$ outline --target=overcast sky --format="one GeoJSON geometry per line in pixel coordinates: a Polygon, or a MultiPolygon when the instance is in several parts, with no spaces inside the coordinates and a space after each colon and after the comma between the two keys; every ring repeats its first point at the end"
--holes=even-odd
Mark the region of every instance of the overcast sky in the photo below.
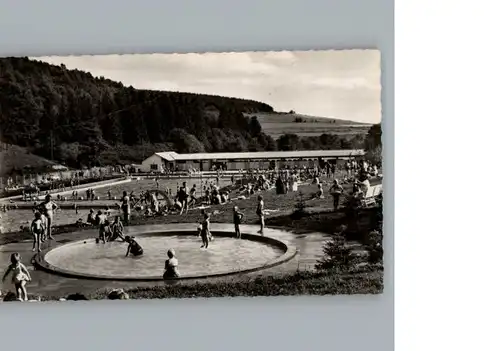
{"type": "Polygon", "coordinates": [[[251,99],[264,102],[270,105],[277,111],[285,111],[294,110],[298,113],[316,116],[332,117],[362,122],[377,123],[381,121],[380,53],[376,50],[336,50],[338,51],[266,52],[186,54],[156,54],[44,57],[38,59],[57,65],[64,63],[69,70],[74,68],[90,72],[95,76],[102,76],[141,89],[164,90],[212,94],[251,99]]]}

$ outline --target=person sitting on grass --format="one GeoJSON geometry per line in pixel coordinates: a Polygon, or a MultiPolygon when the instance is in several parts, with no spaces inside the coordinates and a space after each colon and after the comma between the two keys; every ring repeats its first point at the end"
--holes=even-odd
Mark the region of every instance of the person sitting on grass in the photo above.
{"type": "Polygon", "coordinates": [[[12,283],[14,284],[16,292],[16,296],[19,301],[28,301],[28,297],[26,289],[26,283],[32,280],[29,272],[25,266],[21,262],[21,258],[20,254],[16,252],[11,255],[10,259],[11,263],[8,267],[2,279],[2,284],[8,275],[12,272],[12,283]]]}
{"type": "Polygon", "coordinates": [[[45,227],[44,222],[43,224],[42,216],[40,212],[36,212],[35,214],[35,218],[32,222],[31,225],[30,230],[33,236],[33,246],[32,251],[34,252],[36,251],[41,252],[41,239],[44,233],[45,227]]]}
{"type": "Polygon", "coordinates": [[[318,192],[316,194],[316,198],[319,199],[323,199],[324,197],[324,191],[322,183],[318,183],[318,192]]]}
{"type": "Polygon", "coordinates": [[[152,209],[148,206],[145,211],[144,216],[147,218],[154,217],[154,213],[152,209]]]}
{"type": "Polygon", "coordinates": [[[237,238],[240,239],[241,239],[241,234],[239,225],[240,225],[244,215],[242,214],[244,213],[240,212],[237,206],[234,206],[233,209],[233,220],[235,228],[235,233],[237,238]]]}
{"type": "Polygon", "coordinates": [[[89,214],[88,214],[86,223],[91,226],[94,226],[96,223],[96,217],[93,209],[90,209],[89,214]]]}
{"type": "Polygon", "coordinates": [[[141,256],[144,254],[143,249],[137,242],[134,237],[126,236],[125,238],[125,242],[129,243],[125,257],[126,255],[126,258],[129,254],[129,253],[136,257],[141,256]]]}
{"type": "Polygon", "coordinates": [[[165,261],[165,265],[164,270],[165,270],[164,275],[163,274],[164,279],[175,278],[181,277],[180,276],[178,269],[178,261],[175,255],[175,251],[173,249],[169,249],[167,253],[168,259],[165,261]]]}

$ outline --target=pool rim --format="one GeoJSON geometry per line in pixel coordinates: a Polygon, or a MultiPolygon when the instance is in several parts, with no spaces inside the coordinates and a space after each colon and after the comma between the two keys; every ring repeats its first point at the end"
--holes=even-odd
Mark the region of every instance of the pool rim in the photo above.
{"type": "MultiPolygon", "coordinates": [[[[95,241],[95,237],[71,241],[35,255],[33,259],[33,263],[37,268],[49,273],[69,278],[78,279],[107,281],[136,282],[167,281],[193,280],[214,278],[245,274],[251,273],[275,267],[291,260],[298,254],[298,249],[294,246],[272,237],[247,233],[242,233],[241,240],[247,240],[261,243],[276,247],[283,251],[283,254],[262,265],[254,266],[250,268],[233,270],[226,272],[222,272],[211,274],[187,275],[176,278],[170,278],[166,279],[162,276],[139,276],[121,277],[77,272],[52,265],[45,260],[45,256],[51,252],[66,246],[78,244],[88,240],[95,241]]],[[[192,236],[197,236],[197,233],[191,229],[183,228],[178,229],[174,229],[152,230],[139,233],[129,234],[134,237],[171,236],[177,236],[181,235],[192,236]]],[[[233,237],[236,241],[234,231],[217,229],[211,232],[214,237],[233,237]]]]}

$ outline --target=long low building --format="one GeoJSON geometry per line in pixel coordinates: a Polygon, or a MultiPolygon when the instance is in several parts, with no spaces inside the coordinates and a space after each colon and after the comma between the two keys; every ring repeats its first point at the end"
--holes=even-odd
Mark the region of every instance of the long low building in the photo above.
{"type": "Polygon", "coordinates": [[[142,172],[164,172],[168,170],[177,170],[186,171],[190,170],[203,171],[208,171],[213,169],[213,167],[222,167],[227,170],[270,169],[280,168],[286,166],[313,167],[324,161],[331,161],[335,162],[340,159],[346,159],[359,158],[364,156],[364,150],[311,150],[309,151],[285,151],[251,152],[211,153],[179,154],[175,152],[159,152],[154,154],[143,161],[140,168],[142,172]]]}

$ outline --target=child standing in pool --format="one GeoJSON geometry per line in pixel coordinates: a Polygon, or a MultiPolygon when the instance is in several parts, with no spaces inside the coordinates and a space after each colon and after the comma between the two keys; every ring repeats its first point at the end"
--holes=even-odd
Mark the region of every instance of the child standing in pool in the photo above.
{"type": "MultiPolygon", "coordinates": [[[[205,209],[202,209],[201,211],[202,219],[199,226],[198,227],[198,236],[201,236],[202,226],[203,228],[203,222],[205,219],[205,213],[206,215],[205,209]]],[[[208,237],[209,241],[213,241],[214,239],[210,231],[209,230],[208,237]]]]}
{"type": "Polygon", "coordinates": [[[33,246],[32,250],[34,253],[37,249],[39,253],[40,251],[41,253],[41,240],[44,233],[45,225],[42,219],[42,216],[40,212],[36,212],[35,214],[35,218],[32,222],[31,225],[30,230],[33,236],[33,246]]]}
{"type": "Polygon", "coordinates": [[[204,215],[204,219],[202,223],[201,234],[202,241],[202,245],[201,248],[208,248],[210,233],[210,222],[209,217],[210,217],[208,213],[205,213],[204,215]]]}
{"type": "Polygon", "coordinates": [[[143,249],[137,242],[133,237],[127,236],[125,238],[125,242],[129,243],[126,255],[126,258],[129,254],[129,253],[133,255],[134,256],[139,256],[143,255],[143,249]]]}
{"type": "Polygon", "coordinates": [[[99,210],[96,217],[96,221],[99,228],[99,236],[97,242],[101,241],[101,239],[104,244],[106,241],[106,232],[108,231],[109,223],[106,215],[100,210],[99,210]]]}
{"type": "Polygon", "coordinates": [[[241,239],[241,234],[239,226],[240,225],[244,215],[239,210],[237,206],[234,206],[233,211],[233,220],[235,227],[235,233],[237,238],[240,239],[241,239]]]}
{"type": "Polygon", "coordinates": [[[21,258],[20,254],[16,252],[12,254],[10,259],[11,263],[8,267],[1,281],[4,282],[8,274],[12,273],[12,282],[15,286],[16,294],[17,299],[21,301],[27,301],[28,297],[26,289],[26,282],[31,281],[31,277],[29,272],[25,266],[21,262],[21,258]]]}
{"type": "Polygon", "coordinates": [[[123,236],[123,232],[124,228],[122,222],[121,224],[120,216],[116,216],[114,221],[111,226],[111,230],[110,241],[113,241],[119,238],[125,241],[125,237],[123,236]]]}

